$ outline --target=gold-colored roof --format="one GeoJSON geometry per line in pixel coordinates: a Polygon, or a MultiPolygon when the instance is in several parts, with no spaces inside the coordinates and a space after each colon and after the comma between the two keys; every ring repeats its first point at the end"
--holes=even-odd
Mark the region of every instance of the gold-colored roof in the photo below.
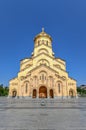
{"type": "Polygon", "coordinates": [[[42,32],[35,36],[34,41],[38,38],[41,37],[48,37],[52,42],[52,37],[44,31],[44,28],[42,28],[42,32]]]}

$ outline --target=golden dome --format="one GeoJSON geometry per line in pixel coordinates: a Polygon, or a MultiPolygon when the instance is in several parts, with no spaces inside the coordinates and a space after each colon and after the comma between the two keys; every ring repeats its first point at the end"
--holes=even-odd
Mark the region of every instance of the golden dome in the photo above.
{"type": "Polygon", "coordinates": [[[34,41],[34,43],[36,39],[42,37],[46,37],[50,39],[52,42],[52,37],[44,31],[44,28],[42,28],[42,32],[35,36],[34,41]]]}

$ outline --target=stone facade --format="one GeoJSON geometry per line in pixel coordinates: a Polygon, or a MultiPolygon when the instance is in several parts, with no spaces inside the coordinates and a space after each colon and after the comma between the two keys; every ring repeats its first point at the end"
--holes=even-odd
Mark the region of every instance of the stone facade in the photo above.
{"type": "Polygon", "coordinates": [[[54,53],[52,49],[52,40],[51,36],[47,34],[43,29],[42,32],[35,37],[34,40],[34,49],[32,53],[31,58],[26,58],[20,61],[20,70],[18,73],[17,77],[13,78],[9,83],[9,96],[14,97],[20,97],[39,98],[60,98],[71,97],[75,97],[77,96],[76,85],[76,80],[73,80],[75,79],[69,77],[67,72],[66,71],[66,62],[63,60],[59,58],[55,58],[54,53]]]}

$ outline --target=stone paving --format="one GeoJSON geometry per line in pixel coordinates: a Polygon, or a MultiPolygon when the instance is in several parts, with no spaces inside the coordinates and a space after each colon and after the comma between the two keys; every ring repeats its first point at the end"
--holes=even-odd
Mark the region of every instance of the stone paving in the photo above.
{"type": "Polygon", "coordinates": [[[70,99],[32,99],[16,99],[0,98],[0,130],[86,130],[86,98],[70,99]]]}

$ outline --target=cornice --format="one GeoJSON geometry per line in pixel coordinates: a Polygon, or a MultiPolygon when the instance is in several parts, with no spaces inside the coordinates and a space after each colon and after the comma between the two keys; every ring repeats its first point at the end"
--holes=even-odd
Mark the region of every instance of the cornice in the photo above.
{"type": "Polygon", "coordinates": [[[63,61],[64,63],[65,61],[65,60],[58,57],[55,58],[58,59],[59,59],[63,61]]]}
{"type": "MultiPolygon", "coordinates": [[[[29,73],[30,73],[39,68],[43,66],[49,69],[49,70],[53,70],[52,71],[59,74],[59,72],[55,70],[50,67],[43,64],[42,64],[38,66],[29,71],[29,73]]],[[[64,72],[68,74],[65,70],[64,72]]]]}
{"type": "MultiPolygon", "coordinates": [[[[47,54],[43,52],[44,53],[41,53],[34,57],[32,57],[32,61],[33,60],[36,58],[39,58],[37,57],[43,54],[47,56],[53,60],[56,60],[54,61],[61,63],[55,59],[55,58],[50,56],[47,54]]],[[[67,73],[65,70],[61,69],[60,70],[62,71],[66,73],[67,73]]],[[[28,69],[28,67],[23,70],[23,71],[27,69],[28,69]]],[[[23,63],[25,63],[29,62],[27,61],[25,62],[23,63]]],[[[52,68],[48,66],[51,70],[52,68]]],[[[20,72],[22,72],[21,70],[20,72]]],[[[63,65],[64,65],[64,64],[63,63],[63,65]]],[[[54,70],[54,69],[53,68],[53,70],[54,70]]]]}
{"type": "Polygon", "coordinates": [[[29,71],[30,73],[39,68],[43,67],[44,65],[44,67],[49,69],[57,73],[58,73],[58,72],[48,66],[47,66],[43,64],[42,64],[38,66],[29,71]]]}
{"type": "Polygon", "coordinates": [[[67,72],[61,68],[57,68],[57,66],[53,65],[54,67],[62,71],[67,72]]]}
{"type": "Polygon", "coordinates": [[[24,58],[26,59],[20,60],[20,64],[22,65],[32,60],[32,57],[28,58],[24,58]],[[23,60],[27,59],[29,60],[27,61],[26,61],[23,63],[22,64],[23,60]]]}
{"type": "MultiPolygon", "coordinates": [[[[33,58],[33,59],[43,54],[44,54],[49,57],[56,61],[57,62],[61,63],[59,64],[65,65],[65,64],[59,61],[57,61],[55,57],[53,55],[53,57],[49,55],[44,52],[41,53],[36,56],[31,57],[33,58]]],[[[60,58],[59,57],[59,59],[60,59],[60,58]]]]}
{"type": "Polygon", "coordinates": [[[75,81],[77,81],[77,80],[71,77],[68,78],[75,81]]]}
{"type": "Polygon", "coordinates": [[[53,59],[55,58],[49,55],[44,52],[41,53],[36,56],[33,56],[33,59],[38,57],[39,56],[43,54],[53,59]]]}
{"type": "Polygon", "coordinates": [[[9,80],[11,82],[13,80],[18,79],[18,77],[15,77],[9,80]]]}
{"type": "Polygon", "coordinates": [[[59,59],[63,61],[64,63],[65,61],[59,58],[55,58],[55,62],[56,61],[65,66],[65,64],[57,60],[59,59]]]}

